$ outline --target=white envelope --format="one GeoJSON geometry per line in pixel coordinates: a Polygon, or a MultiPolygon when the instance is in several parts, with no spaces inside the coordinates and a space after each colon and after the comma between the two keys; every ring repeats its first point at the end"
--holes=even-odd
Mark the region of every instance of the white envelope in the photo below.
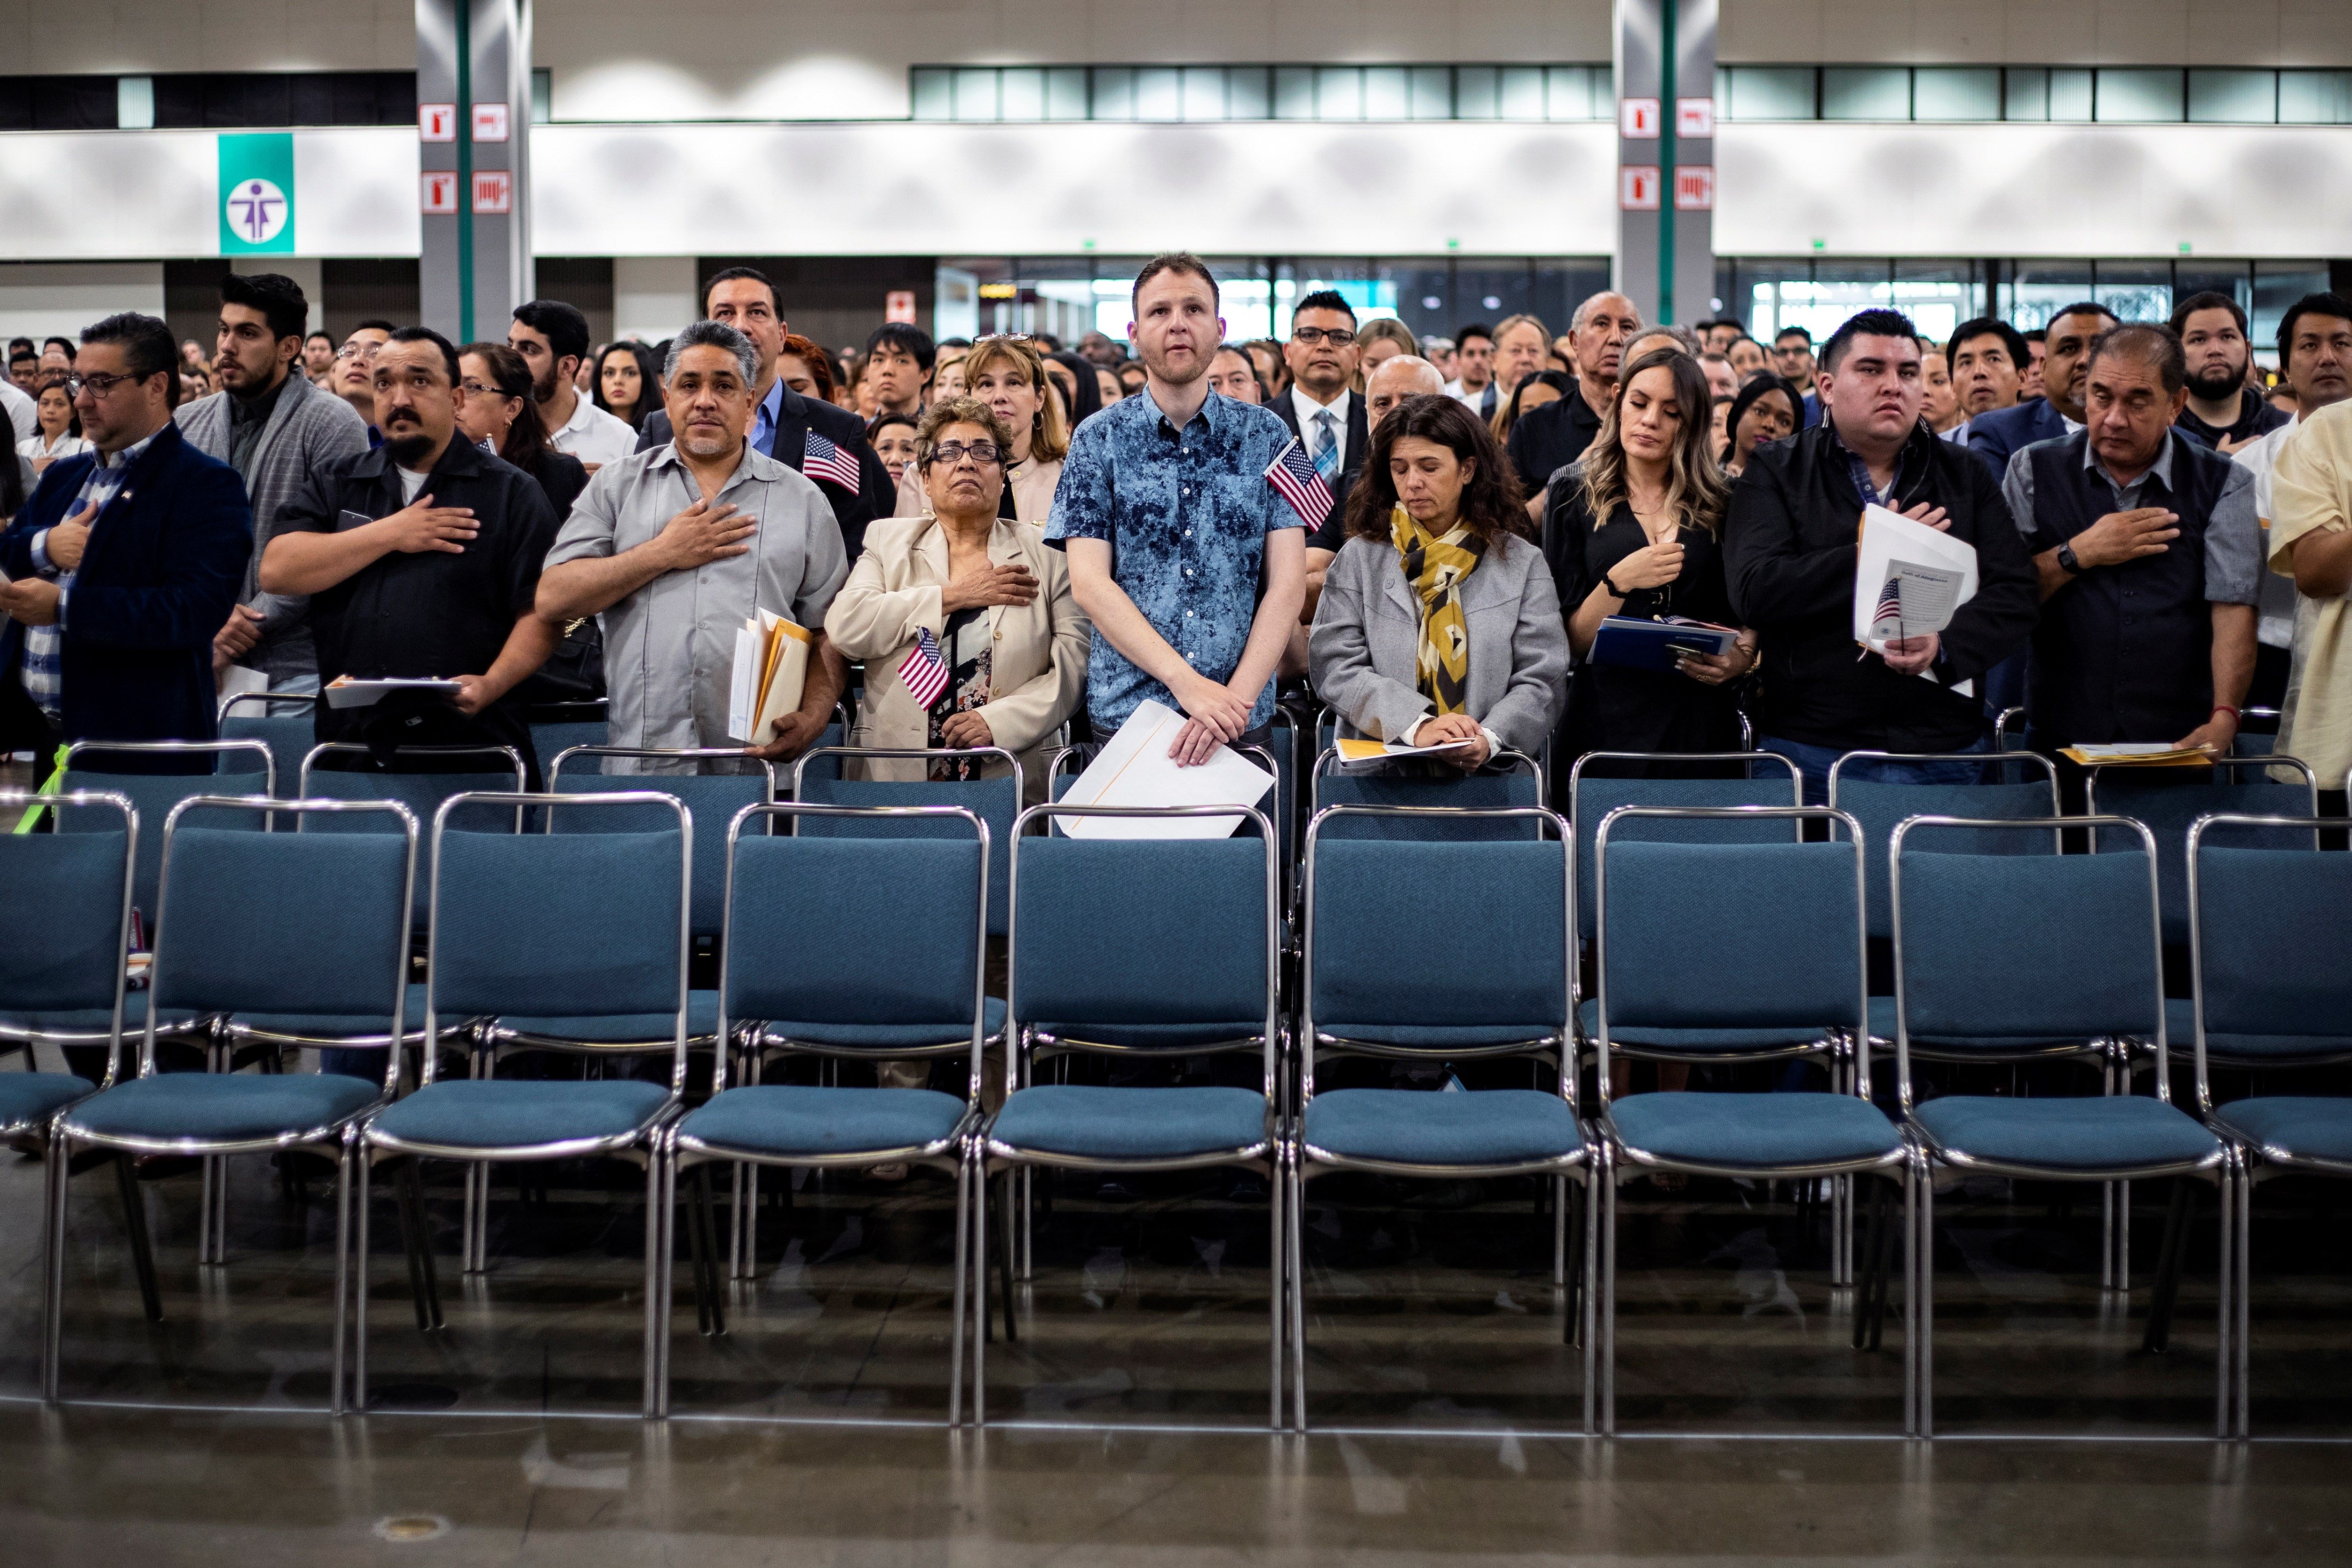
{"type": "MultiPolygon", "coordinates": [[[[1149,700],[1135,710],[1063,797],[1061,804],[1119,806],[1254,805],[1276,784],[1275,776],[1222,744],[1199,766],[1179,767],[1167,753],[1185,721],[1184,715],[1149,700]]],[[[1222,838],[1235,833],[1244,817],[1204,816],[1182,817],[1137,818],[1073,816],[1056,819],[1062,831],[1071,837],[1115,839],[1222,838]]]]}

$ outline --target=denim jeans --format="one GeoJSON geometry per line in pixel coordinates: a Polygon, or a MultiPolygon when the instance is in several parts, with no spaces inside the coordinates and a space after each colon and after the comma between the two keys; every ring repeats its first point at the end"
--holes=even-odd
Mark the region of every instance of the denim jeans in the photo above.
{"type": "MultiPolygon", "coordinates": [[[[1983,782],[1985,765],[1962,762],[1908,762],[1871,759],[1855,763],[1843,770],[1843,776],[1856,780],[1921,784],[1970,784],[1983,782]]],[[[1759,742],[1760,749],[1786,758],[1797,767],[1803,781],[1803,798],[1806,805],[1826,805],[1829,769],[1843,752],[1837,749],[1766,736],[1759,742]]],[[[1989,752],[1990,742],[1980,737],[1964,751],[1975,752],[1989,752]]]]}

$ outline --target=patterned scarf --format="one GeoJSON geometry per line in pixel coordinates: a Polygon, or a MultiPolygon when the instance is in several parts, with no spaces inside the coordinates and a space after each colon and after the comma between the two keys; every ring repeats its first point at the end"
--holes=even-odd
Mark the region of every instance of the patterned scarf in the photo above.
{"type": "Polygon", "coordinates": [[[1433,700],[1436,714],[1463,713],[1466,690],[1467,663],[1466,628],[1457,587],[1477,567],[1486,543],[1465,524],[1458,524],[1442,536],[1431,536],[1401,505],[1392,511],[1391,540],[1402,559],[1402,570],[1423,604],[1417,657],[1417,686],[1422,694],[1433,700]]]}

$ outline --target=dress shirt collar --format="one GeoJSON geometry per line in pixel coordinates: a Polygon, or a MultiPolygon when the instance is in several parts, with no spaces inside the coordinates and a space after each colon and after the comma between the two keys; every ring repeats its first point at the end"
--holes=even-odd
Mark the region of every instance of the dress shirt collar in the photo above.
{"type": "Polygon", "coordinates": [[[1310,427],[1317,416],[1327,411],[1332,414],[1343,431],[1349,409],[1349,398],[1353,395],[1350,389],[1343,385],[1338,395],[1329,404],[1318,403],[1295,382],[1289,393],[1296,416],[1303,431],[1310,427]]]}
{"type": "Polygon", "coordinates": [[[146,452],[172,422],[168,419],[147,437],[129,446],[110,454],[92,449],[96,458],[96,467],[100,469],[128,467],[146,452]]]}
{"type": "MultiPolygon", "coordinates": [[[[1144,392],[1137,397],[1123,399],[1105,413],[1114,413],[1131,405],[1140,405],[1134,417],[1143,418],[1146,408],[1158,431],[1170,437],[1180,437],[1182,433],[1151,395],[1148,383],[1144,392]]],[[[1212,437],[1218,432],[1222,406],[1229,401],[1212,389],[1192,419],[1204,424],[1212,437]]]]}
{"type": "MultiPolygon", "coordinates": [[[[752,442],[746,440],[739,451],[739,461],[719,490],[721,494],[745,481],[764,482],[778,479],[788,466],[760,451],[752,442]]],[[[691,485],[697,482],[674,441],[652,451],[646,467],[649,473],[666,467],[677,468],[691,485]]]]}
{"type": "Polygon", "coordinates": [[[2160,482],[2167,493],[2173,491],[2172,461],[2175,444],[2181,438],[2175,431],[2168,430],[2163,443],[2154,462],[2128,485],[2118,482],[2098,459],[2092,443],[2086,439],[2084,444],[2084,466],[2086,470],[2095,472],[2119,491],[2135,488],[2152,477],[2160,482]]]}

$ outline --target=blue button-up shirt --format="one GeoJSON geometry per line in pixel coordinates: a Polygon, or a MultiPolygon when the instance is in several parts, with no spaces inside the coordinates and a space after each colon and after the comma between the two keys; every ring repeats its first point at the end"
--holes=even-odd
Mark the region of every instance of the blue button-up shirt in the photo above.
{"type": "MultiPolygon", "coordinates": [[[[1221,682],[1232,679],[1248,641],[1259,593],[1265,536],[1279,529],[1303,526],[1303,521],[1266,481],[1265,473],[1293,437],[1273,411],[1212,395],[1181,432],[1147,393],[1116,404],[1085,421],[1075,433],[1053,500],[1045,539],[1101,539],[1112,542],[1113,577],[1157,633],[1200,674],[1221,682]]],[[[1099,734],[1115,731],[1147,699],[1179,707],[1171,692],[1114,648],[1096,628],[1087,678],[1089,718],[1099,734]]],[[[1271,722],[1274,703],[1271,679],[1253,700],[1251,728],[1271,722]]]]}
{"type": "MultiPolygon", "coordinates": [[[[751,445],[763,455],[773,457],[773,448],[784,385],[779,375],[772,384],[767,395],[756,407],[750,437],[751,445]]],[[[796,468],[800,454],[791,454],[785,460],[796,468]]]]}

